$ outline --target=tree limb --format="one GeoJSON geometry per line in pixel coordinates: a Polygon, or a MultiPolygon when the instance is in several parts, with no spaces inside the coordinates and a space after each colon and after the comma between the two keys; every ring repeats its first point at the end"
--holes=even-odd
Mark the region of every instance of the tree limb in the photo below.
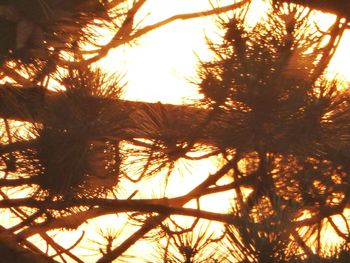
{"type": "Polygon", "coordinates": [[[350,17],[350,2],[347,0],[316,0],[312,1],[308,0],[273,0],[276,1],[282,1],[288,3],[292,3],[300,5],[326,13],[330,13],[336,15],[341,18],[343,17],[349,19],[350,17]]]}
{"type": "MultiPolygon", "coordinates": [[[[127,43],[148,33],[154,30],[173,22],[177,20],[185,20],[204,17],[213,15],[227,12],[241,7],[250,2],[252,0],[241,0],[240,2],[225,6],[221,7],[214,8],[210,10],[185,14],[181,14],[175,15],[166,19],[151,25],[145,26],[144,28],[137,30],[134,34],[130,35],[123,35],[123,38],[121,38],[119,33],[116,33],[114,37],[105,45],[101,49],[94,51],[99,54],[84,61],[84,63],[89,64],[95,62],[108,55],[108,51],[119,46],[127,43]]],[[[74,62],[61,62],[62,65],[79,65],[74,62]]]]}

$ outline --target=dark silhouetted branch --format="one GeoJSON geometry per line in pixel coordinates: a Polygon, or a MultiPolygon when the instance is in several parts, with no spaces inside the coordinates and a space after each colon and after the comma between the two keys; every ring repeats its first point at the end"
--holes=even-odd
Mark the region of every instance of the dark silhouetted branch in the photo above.
{"type": "MultiPolygon", "coordinates": [[[[283,2],[289,3],[293,3],[301,5],[308,7],[312,9],[318,10],[325,13],[330,13],[336,15],[341,18],[343,17],[349,20],[350,16],[350,2],[347,0],[284,0],[283,2]]],[[[279,0],[273,0],[276,1],[281,1],[279,0]]]]}
{"type": "Polygon", "coordinates": [[[5,262],[10,263],[14,262],[33,263],[57,263],[46,255],[33,252],[30,250],[20,246],[15,238],[3,228],[1,226],[0,231],[0,248],[1,262],[5,262]]]}
{"type": "MultiPolygon", "coordinates": [[[[117,33],[115,35],[110,42],[105,45],[100,49],[95,51],[98,54],[86,60],[85,63],[89,64],[97,61],[106,56],[110,50],[124,44],[131,42],[131,41],[140,37],[154,30],[171,23],[178,20],[185,20],[204,17],[227,12],[235,9],[240,8],[250,2],[252,0],[242,0],[240,2],[225,6],[214,8],[210,10],[185,14],[178,14],[164,20],[151,25],[146,26],[143,28],[136,31],[133,34],[129,35],[117,33]]],[[[64,64],[70,65],[75,64],[70,62],[61,62],[64,64]]],[[[138,2],[144,2],[143,0],[138,2]]]]}

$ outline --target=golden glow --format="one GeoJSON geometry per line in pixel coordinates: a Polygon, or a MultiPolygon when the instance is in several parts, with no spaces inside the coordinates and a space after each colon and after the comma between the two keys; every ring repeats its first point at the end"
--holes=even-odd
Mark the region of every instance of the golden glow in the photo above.
{"type": "MultiPolygon", "coordinates": [[[[198,57],[203,60],[208,60],[211,56],[206,43],[205,34],[215,38],[218,31],[214,23],[215,19],[211,17],[184,21],[178,21],[158,29],[138,39],[136,44],[119,48],[110,52],[108,56],[97,64],[110,73],[125,74],[125,78],[128,82],[124,99],[179,104],[189,99],[195,99],[199,96],[195,86],[189,83],[188,79],[196,79],[196,70],[198,63],[198,57]]],[[[148,4],[144,7],[139,19],[144,19],[143,24],[153,23],[178,13],[194,12],[211,8],[207,0],[178,0],[174,1],[166,0],[150,0],[148,4]]],[[[202,181],[210,173],[215,171],[215,163],[211,160],[203,160],[198,162],[186,171],[179,162],[179,168],[175,170],[166,193],[166,197],[172,197],[187,193],[202,181]]],[[[58,239],[65,240],[66,247],[71,246],[84,230],[91,241],[98,239],[91,225],[99,225],[103,226],[110,225],[116,228],[121,227],[127,220],[125,216],[118,216],[112,215],[96,218],[93,223],[87,223],[83,225],[75,232],[56,231],[58,239]]],[[[343,36],[336,53],[329,66],[329,76],[336,75],[345,80],[350,80],[350,50],[347,46],[350,42],[350,34],[348,30],[343,36]]],[[[217,212],[221,212],[230,209],[229,199],[235,197],[233,191],[223,193],[200,198],[201,209],[217,212]]],[[[148,181],[141,186],[135,186],[130,183],[130,187],[141,190],[135,198],[142,197],[149,198],[150,194],[163,196],[161,186],[148,181]]],[[[255,0],[252,5],[252,24],[259,16],[255,10],[265,10],[266,6],[261,0],[255,0]]],[[[88,262],[93,262],[93,257],[83,249],[92,244],[82,244],[83,248],[78,247],[73,250],[78,253],[87,256],[88,262]]],[[[323,15],[320,21],[320,28],[326,30],[333,17],[323,15]]],[[[187,207],[196,207],[196,201],[188,203],[187,207]]],[[[126,236],[134,231],[136,227],[130,227],[126,236]]],[[[230,183],[230,179],[223,179],[220,183],[230,183]]],[[[233,3],[231,1],[220,1],[221,4],[233,3]]],[[[336,223],[340,220],[335,218],[336,223]]],[[[145,247],[147,243],[142,242],[145,247]]],[[[38,244],[36,239],[34,244],[38,244]]]]}
{"type": "MultiPolygon", "coordinates": [[[[183,103],[185,98],[190,99],[198,98],[196,87],[190,84],[188,79],[196,79],[196,68],[198,64],[198,57],[202,60],[208,60],[211,56],[206,43],[205,34],[211,37],[217,38],[218,31],[214,23],[215,18],[209,17],[175,22],[153,31],[137,40],[136,44],[119,48],[110,52],[108,57],[98,63],[105,69],[110,72],[124,73],[128,83],[124,99],[154,102],[160,101],[164,103],[183,103]]],[[[208,1],[190,1],[186,0],[176,1],[158,1],[152,0],[145,7],[139,19],[144,19],[142,23],[154,23],[177,13],[188,13],[210,8],[208,1]]],[[[350,80],[350,61],[347,59],[350,55],[348,44],[350,40],[350,33],[346,31],[336,53],[328,69],[330,77],[336,75],[345,80],[350,80]]],[[[253,25],[266,9],[266,2],[259,0],[253,1],[250,21],[253,25]]],[[[314,19],[321,30],[326,30],[334,20],[334,16],[321,14],[314,19]]],[[[219,1],[224,5],[233,1],[219,1]]]]}
{"type": "MultiPolygon", "coordinates": [[[[205,35],[218,39],[218,31],[214,23],[215,19],[211,17],[184,21],[179,21],[156,30],[139,39],[132,47],[126,46],[110,52],[109,56],[99,63],[110,72],[123,72],[128,82],[125,99],[179,104],[185,102],[184,98],[195,99],[199,97],[195,86],[189,83],[188,79],[196,79],[196,70],[198,59],[209,60],[211,56],[205,39],[205,35]]],[[[144,23],[153,23],[177,13],[193,12],[209,8],[207,0],[201,1],[177,0],[179,1],[151,1],[144,10],[144,14],[150,11],[150,15],[145,18],[144,23]]],[[[204,160],[183,175],[179,174],[179,170],[175,170],[167,193],[168,197],[181,195],[189,191],[213,169],[212,161],[204,160]]],[[[332,77],[336,76],[344,80],[350,80],[350,50],[347,45],[350,41],[350,32],[346,30],[336,53],[327,70],[327,76],[332,77]]],[[[230,207],[229,199],[234,199],[234,191],[227,192],[200,198],[201,209],[217,212],[227,211],[230,207]]],[[[256,0],[252,2],[250,23],[254,24],[267,8],[266,2],[256,0]]],[[[315,22],[321,30],[326,31],[334,20],[334,16],[319,13],[315,18],[315,22]]],[[[336,241],[332,231],[327,230],[325,236],[331,246],[336,241]]],[[[147,192],[141,192],[138,197],[146,197],[152,187],[152,182],[148,182],[147,192]]],[[[196,208],[196,202],[192,200],[186,207],[196,208]]],[[[159,195],[161,190],[156,188],[152,193],[159,195]]],[[[179,217],[183,223],[189,218],[179,217]]],[[[232,1],[220,1],[224,3],[232,3],[232,1]]],[[[244,192],[248,195],[250,191],[244,192]]]]}
{"type": "Polygon", "coordinates": [[[346,30],[343,35],[338,47],[334,55],[334,56],[329,65],[329,77],[333,77],[335,76],[341,80],[349,82],[350,80],[350,50],[349,46],[350,40],[350,30],[346,30]]]}

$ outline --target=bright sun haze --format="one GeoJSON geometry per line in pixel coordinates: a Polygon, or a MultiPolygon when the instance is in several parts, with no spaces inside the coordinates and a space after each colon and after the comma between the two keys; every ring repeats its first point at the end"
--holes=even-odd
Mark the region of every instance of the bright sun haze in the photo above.
{"type": "MultiPolygon", "coordinates": [[[[217,38],[220,33],[214,22],[216,17],[209,17],[182,21],[177,21],[151,32],[139,39],[131,46],[126,46],[110,51],[109,55],[99,63],[106,70],[110,72],[123,72],[128,82],[124,99],[133,100],[180,104],[192,99],[200,98],[195,85],[191,84],[189,80],[195,80],[197,67],[200,60],[209,60],[211,56],[205,37],[217,38]]],[[[143,23],[153,23],[177,13],[188,13],[211,8],[207,0],[195,1],[183,0],[179,1],[151,1],[145,8],[143,13],[145,15],[143,23]],[[148,11],[152,12],[147,15],[148,11]]],[[[345,32],[332,61],[329,66],[327,75],[331,77],[336,76],[343,80],[350,80],[350,61],[346,58],[350,57],[350,50],[348,46],[350,39],[350,31],[345,32]]],[[[218,194],[216,198],[202,198],[202,205],[209,210],[220,212],[230,207],[226,194],[218,194]]],[[[167,193],[171,195],[180,195],[179,188],[183,194],[192,187],[191,181],[181,177],[178,181],[173,182],[167,193]]],[[[251,22],[255,23],[266,9],[266,5],[260,0],[254,0],[250,12],[251,22]]],[[[334,16],[320,13],[315,16],[315,20],[321,29],[326,30],[334,20],[334,16]]],[[[208,171],[213,165],[212,161],[205,160],[191,171],[198,174],[208,171]]],[[[232,1],[221,1],[222,4],[232,3],[232,1]]],[[[196,203],[189,204],[194,207],[196,203]]]]}
{"type": "MultiPolygon", "coordinates": [[[[209,61],[213,56],[208,47],[207,38],[219,42],[222,33],[215,22],[218,17],[210,16],[200,18],[176,21],[150,32],[133,42],[109,51],[108,55],[96,64],[109,74],[123,75],[123,79],[126,83],[125,92],[122,98],[126,100],[178,104],[184,104],[192,102],[202,97],[194,83],[198,80],[198,68],[201,61],[209,61]]],[[[222,164],[218,158],[207,158],[202,160],[187,162],[181,158],[176,163],[166,189],[163,190],[164,181],[156,181],[157,175],[150,180],[144,180],[140,183],[134,183],[125,179],[124,192],[118,192],[118,198],[126,200],[135,189],[135,194],[129,199],[166,197],[170,198],[184,195],[193,189],[210,174],[214,174],[222,164]]],[[[110,226],[110,230],[121,228],[129,219],[127,215],[121,213],[95,218],[80,226],[76,232],[54,230],[55,238],[67,247],[72,246],[84,230],[88,241],[72,250],[90,262],[102,255],[90,255],[87,248],[93,248],[95,242],[102,242],[98,234],[99,226],[110,226]]],[[[135,24],[150,25],[176,14],[192,13],[213,8],[208,0],[148,0],[141,10],[136,18],[135,24]]],[[[327,69],[326,76],[330,78],[335,77],[341,80],[350,81],[350,51],[349,47],[350,39],[350,30],[346,30],[336,52],[327,69]]],[[[196,209],[199,202],[201,209],[219,213],[226,212],[231,208],[234,197],[234,189],[226,192],[201,197],[198,202],[193,200],[184,206],[196,209]]],[[[254,24],[263,16],[268,6],[261,0],[253,0],[248,14],[249,23],[254,24]]],[[[314,17],[316,23],[321,30],[326,31],[335,19],[333,15],[317,13],[314,17]]],[[[151,245],[146,241],[142,240],[128,250],[136,254],[149,250],[151,245]]],[[[139,227],[130,225],[127,232],[119,235],[129,237],[139,227]]],[[[232,0],[211,1],[214,6],[232,4],[232,0]]],[[[228,176],[219,180],[217,185],[228,184],[232,182],[232,178],[228,176]]],[[[185,224],[194,220],[184,216],[178,216],[179,222],[185,224]]],[[[335,236],[329,230],[325,235],[330,241],[335,236]]],[[[40,242],[37,235],[29,239],[36,244],[40,242]]],[[[233,12],[221,15],[227,19],[233,12]]],[[[250,189],[246,189],[245,195],[250,194],[250,189]]],[[[213,223],[212,228],[217,228],[217,223],[213,223]]],[[[131,259],[127,262],[141,262],[131,259]]],[[[134,1],[130,0],[130,7],[134,1]]]]}
{"type": "MultiPolygon", "coordinates": [[[[212,55],[208,48],[205,36],[216,38],[220,32],[215,25],[215,17],[208,17],[181,21],[176,21],[149,33],[137,40],[135,44],[127,45],[111,51],[108,56],[98,63],[107,71],[125,74],[125,78],[128,82],[124,99],[133,100],[181,104],[185,100],[198,98],[198,92],[196,86],[191,84],[189,80],[196,79],[196,71],[199,60],[208,60],[212,55]]],[[[178,13],[187,13],[209,9],[210,5],[207,0],[195,1],[196,0],[162,1],[151,0],[145,7],[140,19],[144,19],[142,23],[153,23],[178,13]]],[[[329,77],[336,75],[341,79],[350,80],[350,61],[346,58],[350,56],[350,50],[347,44],[350,40],[350,31],[344,33],[343,38],[333,59],[329,66],[329,77]]],[[[259,0],[254,0],[250,9],[250,20],[255,22],[266,9],[266,4],[259,0]]],[[[315,19],[322,29],[326,29],[335,18],[330,15],[319,14],[315,19]]],[[[220,1],[221,5],[232,3],[232,1],[220,1]]]]}

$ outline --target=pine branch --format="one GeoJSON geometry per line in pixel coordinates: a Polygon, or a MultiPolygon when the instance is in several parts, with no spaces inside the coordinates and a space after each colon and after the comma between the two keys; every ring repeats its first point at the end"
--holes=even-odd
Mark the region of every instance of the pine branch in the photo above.
{"type": "Polygon", "coordinates": [[[43,254],[39,253],[32,252],[31,250],[21,247],[16,239],[2,227],[0,227],[0,249],[1,261],[10,263],[14,262],[33,263],[55,263],[57,262],[43,254]]]}
{"type": "MultiPolygon", "coordinates": [[[[215,15],[237,9],[249,3],[252,0],[243,0],[239,2],[226,6],[214,8],[210,10],[206,11],[190,13],[186,14],[178,14],[164,20],[151,25],[145,26],[144,28],[137,30],[132,34],[122,34],[117,32],[110,42],[105,45],[98,50],[89,53],[98,53],[98,54],[84,61],[84,64],[90,64],[95,62],[99,60],[108,55],[108,52],[112,49],[127,43],[144,35],[154,30],[164,26],[173,22],[177,20],[186,20],[203,17],[215,15]]],[[[79,65],[74,62],[65,62],[61,61],[60,64],[63,66],[68,66],[79,65]]]]}
{"type": "Polygon", "coordinates": [[[272,0],[274,1],[290,3],[292,3],[304,6],[313,9],[321,11],[321,12],[334,14],[341,18],[343,17],[349,19],[350,19],[350,2],[347,0],[316,0],[312,1],[308,0],[272,0]]]}
{"type": "MultiPolygon", "coordinates": [[[[197,129],[203,123],[210,112],[211,111],[186,105],[178,105],[155,103],[138,102],[134,101],[117,100],[105,98],[89,97],[89,107],[98,109],[102,106],[107,111],[116,115],[127,113],[129,118],[123,122],[129,122],[128,127],[133,127],[124,130],[124,139],[140,138],[153,139],[159,134],[158,130],[153,131],[149,130],[145,130],[144,124],[150,113],[162,111],[168,119],[178,123],[180,127],[187,128],[186,132],[189,136],[194,133],[198,133],[197,129]]],[[[62,107],[62,103],[65,98],[64,94],[45,90],[39,87],[27,88],[21,88],[6,86],[0,88],[0,117],[22,121],[35,122],[39,123],[50,118],[47,109],[54,108],[58,109],[62,107]]],[[[201,136],[196,142],[203,143],[214,144],[213,138],[217,137],[218,129],[221,124],[213,120],[208,126],[204,127],[201,132],[201,136]]],[[[0,146],[0,153],[36,145],[36,140],[19,142],[11,145],[6,145],[0,146]]],[[[114,134],[105,134],[106,138],[114,134]]]]}
{"type": "MultiPolygon", "coordinates": [[[[128,249],[146,234],[157,226],[169,216],[167,215],[161,215],[149,218],[145,222],[142,227],[133,234],[128,238],[120,245],[109,253],[100,258],[97,262],[107,262],[115,259],[118,257],[128,249]]],[[[213,174],[208,176],[206,180],[195,188],[182,198],[177,199],[176,205],[180,206],[184,205],[192,199],[192,196],[196,196],[196,193],[200,192],[214,184],[228,172],[232,167],[232,163],[226,163],[220,170],[213,174]]]]}

